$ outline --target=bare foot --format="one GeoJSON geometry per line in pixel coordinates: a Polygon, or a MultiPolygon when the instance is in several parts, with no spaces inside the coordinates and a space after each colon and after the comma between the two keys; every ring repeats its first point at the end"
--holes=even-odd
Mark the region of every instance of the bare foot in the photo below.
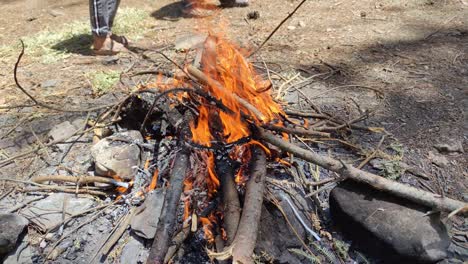
{"type": "Polygon", "coordinates": [[[96,36],[94,36],[93,41],[93,51],[95,55],[114,55],[121,52],[128,52],[128,50],[125,46],[125,45],[112,38],[112,35],[108,35],[104,37],[96,36]]]}

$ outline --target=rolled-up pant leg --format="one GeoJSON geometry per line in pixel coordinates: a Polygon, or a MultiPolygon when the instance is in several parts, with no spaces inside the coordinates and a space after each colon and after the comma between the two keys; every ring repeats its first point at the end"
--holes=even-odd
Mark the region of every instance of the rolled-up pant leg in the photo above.
{"type": "Polygon", "coordinates": [[[101,36],[105,36],[111,33],[111,30],[113,23],[120,1],[121,0],[90,0],[89,4],[90,10],[90,16],[92,32],[94,35],[101,36]]]}

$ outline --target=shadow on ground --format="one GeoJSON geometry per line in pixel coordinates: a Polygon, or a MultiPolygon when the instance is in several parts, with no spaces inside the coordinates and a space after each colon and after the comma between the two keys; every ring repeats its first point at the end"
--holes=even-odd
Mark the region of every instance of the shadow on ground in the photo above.
{"type": "Polygon", "coordinates": [[[91,47],[92,43],[92,36],[89,34],[79,34],[58,43],[53,46],[52,45],[52,49],[63,52],[67,53],[71,53],[84,55],[87,56],[92,55],[91,47]]]}
{"type": "Polygon", "coordinates": [[[182,11],[184,4],[181,0],[177,2],[171,3],[153,12],[153,13],[150,15],[156,19],[161,20],[176,21],[182,18],[184,18],[184,14],[182,11]]]}
{"type": "Polygon", "coordinates": [[[152,17],[159,20],[176,21],[180,20],[182,18],[200,18],[212,16],[216,11],[223,7],[213,4],[205,4],[201,7],[196,9],[192,12],[189,8],[185,7],[185,3],[182,1],[178,1],[180,2],[171,3],[155,11],[151,15],[152,17]]]}

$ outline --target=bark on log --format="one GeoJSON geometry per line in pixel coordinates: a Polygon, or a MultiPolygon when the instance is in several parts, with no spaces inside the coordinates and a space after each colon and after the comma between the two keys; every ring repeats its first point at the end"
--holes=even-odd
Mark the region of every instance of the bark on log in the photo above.
{"type": "Polygon", "coordinates": [[[147,262],[149,264],[162,264],[168,251],[172,237],[173,237],[175,229],[175,223],[177,220],[177,215],[178,207],[183,188],[183,183],[189,164],[189,155],[188,150],[182,149],[176,156],[174,160],[174,165],[170,173],[170,184],[167,191],[161,216],[157,226],[155,237],[147,262]]]}
{"type": "Polygon", "coordinates": [[[262,208],[264,188],[266,175],[266,155],[263,149],[255,145],[252,149],[252,154],[251,177],[247,184],[244,206],[238,229],[232,245],[232,251],[233,263],[252,264],[254,263],[252,256],[256,243],[262,208]]]}
{"type": "Polygon", "coordinates": [[[395,195],[432,208],[448,212],[451,212],[463,208],[462,212],[468,212],[468,204],[463,202],[431,193],[387,179],[371,173],[363,171],[343,163],[338,160],[320,155],[301,148],[295,145],[285,141],[277,137],[271,133],[259,127],[259,137],[271,144],[276,146],[281,149],[307,161],[311,162],[324,168],[338,173],[345,177],[349,178],[355,181],[365,183],[377,189],[391,193],[395,195]]]}
{"type": "Polygon", "coordinates": [[[224,209],[224,224],[225,230],[227,234],[227,240],[225,246],[229,246],[233,241],[237,231],[239,223],[241,212],[241,208],[237,190],[235,185],[234,178],[234,173],[231,159],[224,158],[216,161],[216,173],[220,180],[221,188],[221,192],[224,209]]]}

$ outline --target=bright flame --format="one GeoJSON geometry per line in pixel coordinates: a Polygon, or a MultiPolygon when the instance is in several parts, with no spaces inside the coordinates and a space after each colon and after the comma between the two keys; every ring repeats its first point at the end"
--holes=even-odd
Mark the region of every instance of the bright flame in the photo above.
{"type": "Polygon", "coordinates": [[[158,179],[158,173],[159,173],[158,169],[156,169],[153,174],[152,180],[147,190],[148,192],[154,190],[156,188],[158,179]]]}
{"type": "Polygon", "coordinates": [[[279,118],[279,113],[283,114],[280,106],[274,102],[269,91],[265,91],[265,82],[255,71],[252,65],[248,62],[239,49],[225,39],[223,35],[214,36],[210,35],[205,42],[205,48],[202,58],[203,72],[208,78],[208,84],[204,88],[212,95],[220,101],[234,113],[227,113],[213,107],[209,108],[202,104],[199,109],[200,114],[198,118],[196,126],[192,124],[191,128],[194,141],[202,145],[211,146],[211,140],[214,138],[210,129],[210,120],[217,115],[221,121],[223,141],[227,143],[231,143],[250,135],[248,125],[242,117],[242,113],[252,117],[254,122],[258,124],[266,123],[279,118]],[[258,116],[243,105],[235,98],[240,98],[253,106],[260,112],[260,116],[258,116]]]}
{"type": "Polygon", "coordinates": [[[199,218],[202,225],[205,236],[206,241],[211,244],[212,242],[213,244],[215,240],[215,236],[213,231],[214,227],[214,224],[217,223],[217,218],[215,214],[213,213],[212,213],[207,217],[201,217],[199,218]]]}
{"type": "Polygon", "coordinates": [[[207,162],[208,176],[206,181],[207,183],[209,197],[216,193],[219,186],[220,186],[220,182],[216,175],[215,170],[215,158],[213,153],[211,152],[207,152],[208,155],[207,162]]]}

